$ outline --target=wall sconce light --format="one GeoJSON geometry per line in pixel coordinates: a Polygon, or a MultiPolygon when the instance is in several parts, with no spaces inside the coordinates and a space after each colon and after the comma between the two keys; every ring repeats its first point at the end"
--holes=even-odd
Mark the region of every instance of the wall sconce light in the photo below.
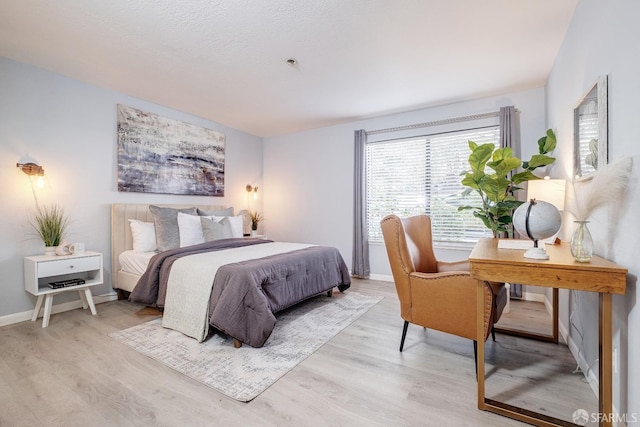
{"type": "Polygon", "coordinates": [[[257,199],[257,194],[258,188],[257,186],[253,187],[252,185],[248,184],[246,186],[246,191],[250,194],[252,191],[253,193],[254,199],[257,199]]]}
{"type": "Polygon", "coordinates": [[[26,174],[31,178],[33,176],[38,176],[37,182],[37,186],[41,188],[44,186],[44,179],[43,181],[44,174],[44,170],[42,166],[29,162],[31,163],[17,163],[16,166],[22,170],[26,174]]]}

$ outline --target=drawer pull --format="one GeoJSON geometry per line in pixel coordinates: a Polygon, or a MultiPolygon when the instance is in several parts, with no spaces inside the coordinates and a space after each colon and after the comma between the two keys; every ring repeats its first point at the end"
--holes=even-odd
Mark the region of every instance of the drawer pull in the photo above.
{"type": "Polygon", "coordinates": [[[72,269],[75,267],[72,265],[70,265],[69,268],[72,269]]]}

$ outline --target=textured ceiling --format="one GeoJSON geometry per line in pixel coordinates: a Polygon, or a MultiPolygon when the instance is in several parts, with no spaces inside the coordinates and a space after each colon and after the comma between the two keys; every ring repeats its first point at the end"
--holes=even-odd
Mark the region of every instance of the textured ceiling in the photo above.
{"type": "Polygon", "coordinates": [[[0,5],[0,55],[199,116],[260,136],[274,136],[348,121],[536,87],[544,85],[578,0],[136,0],[1,0],[0,5]],[[287,65],[286,58],[297,58],[298,66],[287,65]]]}

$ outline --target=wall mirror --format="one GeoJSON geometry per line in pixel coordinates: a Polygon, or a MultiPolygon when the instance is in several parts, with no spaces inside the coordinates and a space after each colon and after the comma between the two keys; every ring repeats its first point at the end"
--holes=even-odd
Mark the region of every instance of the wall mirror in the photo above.
{"type": "Polygon", "coordinates": [[[597,81],[580,101],[574,109],[574,142],[575,164],[575,179],[588,179],[601,167],[607,164],[608,151],[607,144],[607,121],[607,75],[599,77],[597,81]]]}

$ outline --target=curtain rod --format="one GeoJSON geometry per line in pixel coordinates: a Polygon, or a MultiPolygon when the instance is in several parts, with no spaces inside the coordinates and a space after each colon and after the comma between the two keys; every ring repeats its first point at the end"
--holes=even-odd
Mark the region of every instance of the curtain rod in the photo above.
{"type": "Polygon", "coordinates": [[[369,135],[407,130],[441,125],[461,122],[473,120],[477,120],[495,117],[498,117],[500,113],[498,110],[494,112],[484,113],[480,114],[464,116],[453,118],[421,123],[397,127],[391,128],[381,129],[370,131],[366,131],[367,135],[369,135]]]}

